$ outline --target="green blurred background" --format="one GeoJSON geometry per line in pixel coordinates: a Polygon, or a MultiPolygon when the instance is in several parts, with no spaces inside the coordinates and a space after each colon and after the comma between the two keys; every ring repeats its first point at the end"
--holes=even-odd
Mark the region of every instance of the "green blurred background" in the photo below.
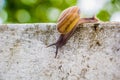
{"type": "MultiPolygon", "coordinates": [[[[62,11],[66,8],[71,6],[78,5],[78,0],[0,0],[0,23],[32,23],[49,22],[56,22],[57,19],[61,12],[62,11]]],[[[101,8],[97,14],[96,14],[99,19],[103,21],[109,21],[112,15],[116,12],[120,11],[120,0],[109,0],[106,4],[108,5],[104,5],[102,9],[101,8]]],[[[99,0],[98,1],[98,3],[99,3],[99,0]]],[[[98,4],[96,4],[98,5],[100,4],[98,4]]]]}

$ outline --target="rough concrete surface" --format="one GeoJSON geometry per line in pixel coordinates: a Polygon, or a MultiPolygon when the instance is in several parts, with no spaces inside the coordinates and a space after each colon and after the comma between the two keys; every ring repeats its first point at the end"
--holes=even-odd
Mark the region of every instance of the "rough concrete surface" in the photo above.
{"type": "Polygon", "coordinates": [[[54,58],[55,54],[55,46],[49,47],[45,47],[48,45],[56,41],[58,38],[60,34],[56,29],[56,24],[49,23],[23,24],[1,24],[0,27],[0,80],[120,80],[120,23],[111,22],[107,22],[105,23],[89,23],[81,25],[78,27],[75,33],[68,42],[67,44],[60,49],[59,50],[57,58],[54,58]]]}

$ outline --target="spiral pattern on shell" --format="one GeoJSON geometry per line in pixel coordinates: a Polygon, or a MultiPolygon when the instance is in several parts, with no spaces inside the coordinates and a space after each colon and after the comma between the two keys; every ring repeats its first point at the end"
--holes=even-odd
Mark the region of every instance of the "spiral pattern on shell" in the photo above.
{"type": "Polygon", "coordinates": [[[57,30],[62,34],[66,34],[70,32],[75,26],[76,28],[76,26],[78,23],[80,19],[79,11],[79,7],[75,6],[68,8],[63,11],[58,19],[57,26],[57,30]]]}

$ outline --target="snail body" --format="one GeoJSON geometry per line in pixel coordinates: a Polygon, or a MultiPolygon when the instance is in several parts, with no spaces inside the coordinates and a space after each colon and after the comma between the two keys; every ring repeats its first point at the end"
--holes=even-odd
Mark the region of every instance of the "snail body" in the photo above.
{"type": "Polygon", "coordinates": [[[56,58],[58,53],[58,49],[60,48],[67,43],[67,42],[74,33],[74,31],[75,31],[77,26],[80,24],[91,22],[97,22],[98,21],[95,17],[89,18],[80,18],[80,13],[79,15],[80,11],[79,7],[75,6],[71,6],[73,7],[70,7],[66,9],[63,11],[58,19],[57,24],[57,28],[58,32],[62,33],[61,34],[56,43],[54,43],[48,46],[48,47],[51,46],[55,45],[56,47],[55,58],[56,58]]]}

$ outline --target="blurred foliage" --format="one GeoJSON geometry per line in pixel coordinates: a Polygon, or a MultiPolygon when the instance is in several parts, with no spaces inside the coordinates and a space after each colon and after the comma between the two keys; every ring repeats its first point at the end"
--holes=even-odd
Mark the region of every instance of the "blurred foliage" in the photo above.
{"type": "Polygon", "coordinates": [[[105,21],[109,21],[110,17],[110,15],[106,10],[102,10],[98,13],[100,14],[97,14],[97,16],[100,20],[105,21]]]}
{"type": "Polygon", "coordinates": [[[19,22],[23,23],[26,22],[55,22],[59,15],[62,10],[70,6],[76,5],[77,1],[78,0],[6,0],[6,4],[5,9],[8,15],[7,23],[8,22],[16,23],[19,22]]]}
{"type": "MultiPolygon", "coordinates": [[[[29,23],[46,22],[55,22],[57,19],[62,10],[64,10],[66,8],[77,4],[77,0],[0,0],[0,4],[1,4],[0,7],[0,19],[2,18],[3,23],[27,23],[25,22],[29,23]],[[3,3],[4,5],[5,6],[1,6],[3,3]]],[[[100,9],[100,11],[97,15],[98,18],[103,21],[109,21],[110,18],[113,13],[117,11],[120,11],[120,0],[110,0],[110,2],[105,5],[101,11],[100,9]]]]}
{"type": "Polygon", "coordinates": [[[111,16],[112,16],[112,14],[118,11],[120,11],[120,0],[110,0],[110,2],[106,4],[102,10],[100,10],[100,11],[97,15],[98,18],[103,21],[109,21],[111,16]]]}

